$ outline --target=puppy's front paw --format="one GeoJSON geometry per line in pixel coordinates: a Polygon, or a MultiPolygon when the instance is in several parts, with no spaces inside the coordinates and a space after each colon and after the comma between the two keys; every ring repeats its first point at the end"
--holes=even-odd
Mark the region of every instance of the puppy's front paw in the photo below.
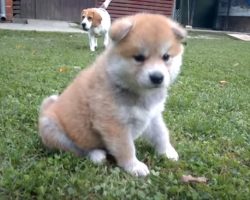
{"type": "Polygon", "coordinates": [[[140,160],[136,160],[124,167],[124,168],[127,172],[135,176],[147,176],[149,174],[149,170],[147,166],[148,165],[146,165],[142,162],[138,161],[140,160]]]}
{"type": "Polygon", "coordinates": [[[166,152],[165,153],[168,159],[175,161],[178,161],[179,157],[179,156],[175,149],[171,146],[172,147],[167,148],[166,152]]]}

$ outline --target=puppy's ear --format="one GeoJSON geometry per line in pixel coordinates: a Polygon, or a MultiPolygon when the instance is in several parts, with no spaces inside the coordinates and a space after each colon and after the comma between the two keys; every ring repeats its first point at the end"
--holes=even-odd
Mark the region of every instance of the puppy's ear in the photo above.
{"type": "Polygon", "coordinates": [[[174,33],[177,39],[181,41],[182,42],[184,42],[187,36],[187,31],[179,24],[173,21],[171,21],[172,30],[174,33]]]}
{"type": "Polygon", "coordinates": [[[132,28],[133,26],[132,20],[131,22],[129,19],[123,18],[124,19],[119,19],[117,20],[113,23],[109,32],[110,37],[113,41],[118,42],[122,40],[127,35],[132,28]]]}
{"type": "Polygon", "coordinates": [[[102,18],[99,13],[95,12],[93,12],[92,26],[93,25],[95,27],[99,26],[101,24],[102,18]]]}

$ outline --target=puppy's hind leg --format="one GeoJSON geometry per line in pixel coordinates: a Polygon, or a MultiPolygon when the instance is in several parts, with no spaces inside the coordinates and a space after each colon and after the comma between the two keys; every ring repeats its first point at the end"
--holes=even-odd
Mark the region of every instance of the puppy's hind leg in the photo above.
{"type": "Polygon", "coordinates": [[[39,118],[39,134],[41,138],[44,145],[50,149],[55,149],[72,152],[73,153],[78,156],[82,156],[86,154],[85,153],[83,150],[76,146],[74,142],[68,138],[64,131],[63,130],[58,124],[55,120],[50,117],[47,116],[43,116],[39,118]]]}
{"type": "Polygon", "coordinates": [[[79,156],[85,153],[83,151],[75,145],[67,136],[59,124],[55,119],[56,118],[53,114],[54,117],[49,116],[45,113],[49,108],[49,107],[57,101],[58,97],[57,95],[52,95],[44,100],[42,103],[40,110],[39,123],[39,134],[41,138],[44,145],[51,149],[56,149],[73,152],[74,153],[79,156]]]}
{"type": "Polygon", "coordinates": [[[90,151],[89,150],[88,155],[89,157],[92,162],[96,164],[100,164],[104,162],[106,159],[106,151],[101,149],[94,149],[90,151]]]}
{"type": "Polygon", "coordinates": [[[58,97],[58,95],[52,95],[44,99],[40,108],[40,115],[47,109],[48,109],[49,106],[53,104],[53,103],[57,101],[58,97]]]}

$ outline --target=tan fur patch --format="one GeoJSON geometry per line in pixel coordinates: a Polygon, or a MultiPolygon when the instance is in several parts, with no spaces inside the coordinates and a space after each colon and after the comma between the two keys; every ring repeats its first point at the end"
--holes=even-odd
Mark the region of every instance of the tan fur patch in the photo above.
{"type": "Polygon", "coordinates": [[[168,46],[168,52],[170,56],[176,56],[181,50],[181,44],[180,42],[172,30],[170,23],[165,17],[160,15],[156,15],[158,23],[154,23],[155,17],[152,22],[151,15],[147,14],[142,15],[137,15],[130,17],[126,20],[133,21],[134,25],[133,27],[126,37],[120,42],[116,51],[125,57],[130,57],[141,52],[145,49],[150,49],[151,52],[148,52],[148,54],[152,55],[159,50],[160,47],[168,46]],[[154,45],[157,49],[152,48],[154,45]]]}

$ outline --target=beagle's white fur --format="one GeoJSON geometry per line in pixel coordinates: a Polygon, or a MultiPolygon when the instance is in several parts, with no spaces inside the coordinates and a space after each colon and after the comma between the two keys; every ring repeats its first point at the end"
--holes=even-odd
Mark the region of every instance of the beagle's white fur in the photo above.
{"type": "Polygon", "coordinates": [[[88,32],[90,50],[94,52],[98,45],[97,42],[97,37],[104,36],[104,44],[105,48],[108,45],[109,41],[109,37],[108,32],[110,28],[111,24],[111,18],[109,14],[106,10],[111,1],[112,0],[106,0],[101,6],[100,8],[92,8],[84,9],[81,14],[82,21],[81,23],[83,30],[88,32]]]}

